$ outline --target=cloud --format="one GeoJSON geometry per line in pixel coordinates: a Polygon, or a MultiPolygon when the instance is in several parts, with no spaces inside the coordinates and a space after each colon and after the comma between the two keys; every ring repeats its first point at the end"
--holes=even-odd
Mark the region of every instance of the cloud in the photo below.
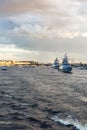
{"type": "Polygon", "coordinates": [[[73,29],[71,30],[66,29],[62,29],[56,26],[51,27],[53,26],[41,26],[38,24],[34,25],[28,24],[23,25],[25,24],[21,25],[20,27],[15,27],[12,31],[14,35],[25,36],[33,38],[45,39],[49,39],[62,38],[67,38],[72,39],[76,37],[87,37],[87,32],[81,32],[80,30],[74,31],[73,29]]]}
{"type": "Polygon", "coordinates": [[[43,1],[35,0],[29,1],[31,0],[0,0],[0,10],[1,14],[6,15],[8,16],[6,20],[6,18],[2,18],[0,21],[2,20],[0,28],[3,30],[4,30],[4,28],[8,29],[9,32],[13,33],[13,35],[17,35],[28,36],[36,38],[72,38],[82,36],[82,37],[85,36],[85,37],[87,36],[83,34],[86,34],[87,30],[87,16],[84,16],[84,14],[82,14],[82,11],[85,11],[86,14],[86,1],[72,0],[74,1],[69,0],[65,1],[65,0],[58,1],[60,0],[45,0],[43,1]],[[9,16],[8,15],[9,13],[9,16]]]}
{"type": "Polygon", "coordinates": [[[79,10],[79,8],[82,10],[85,10],[86,8],[84,9],[83,6],[86,7],[85,3],[87,2],[85,1],[82,2],[81,0],[80,1],[76,0],[66,0],[68,1],[63,0],[59,1],[60,0],[46,0],[42,1],[38,0],[31,0],[33,1],[29,0],[0,0],[0,14],[3,15],[9,15],[25,13],[36,13],[48,15],[48,14],[50,15],[54,14],[55,16],[55,14],[61,17],[65,16],[66,15],[70,16],[73,15],[73,16],[77,14],[79,10]]]}
{"type": "Polygon", "coordinates": [[[41,39],[33,38],[22,36],[23,37],[19,36],[9,36],[10,41],[9,44],[14,44],[17,48],[21,48],[28,51],[32,51],[35,52],[33,51],[37,52],[35,51],[42,52],[40,51],[47,52],[53,52],[53,53],[58,51],[59,52],[69,51],[74,52],[72,51],[77,52],[81,52],[86,48],[87,44],[87,37],[77,37],[72,39],[66,38],[60,39],[62,38],[57,39],[53,40],[55,39],[43,39],[45,40],[41,39]]]}
{"type": "Polygon", "coordinates": [[[0,0],[0,14],[4,16],[4,15],[8,17],[1,18],[0,27],[1,30],[6,30],[6,29],[14,35],[28,36],[36,38],[72,38],[81,36],[84,37],[87,31],[87,15],[85,15],[87,10],[86,8],[87,2],[85,1],[82,2],[81,0],[66,0],[68,1],[63,0],[59,1],[60,0],[46,0],[42,1],[36,0],[29,1],[31,0],[0,0]],[[85,13],[82,13],[83,12],[85,13]]]}
{"type": "Polygon", "coordinates": [[[55,23],[55,18],[54,21],[50,18],[50,23],[48,19],[45,20],[44,18],[39,15],[35,15],[35,18],[34,15],[30,15],[26,14],[28,15],[21,15],[20,17],[16,16],[17,17],[11,17],[5,20],[4,18],[4,20],[2,19],[0,23],[0,29],[3,36],[8,35],[19,36],[23,37],[24,36],[33,38],[46,39],[64,38],[72,38],[70,39],[77,37],[81,37],[79,36],[83,37],[85,36],[86,38],[86,35],[85,35],[87,31],[86,29],[87,27],[86,19],[81,17],[78,17],[78,18],[77,22],[74,18],[74,21],[73,19],[68,21],[65,19],[66,20],[60,19],[61,20],[57,19],[56,18],[56,22],[59,21],[57,22],[59,23],[55,23]],[[82,25],[83,23],[83,27],[82,25]]]}
{"type": "Polygon", "coordinates": [[[60,23],[59,26],[55,25],[51,25],[53,24],[49,25],[47,22],[47,24],[43,24],[43,21],[40,21],[39,18],[37,22],[36,22],[32,20],[28,22],[27,20],[23,23],[22,23],[19,21],[13,24],[14,25],[16,25],[12,28],[8,29],[7,33],[8,35],[19,36],[23,37],[23,36],[32,38],[47,39],[63,38],[67,38],[72,39],[76,37],[87,37],[86,32],[87,34],[86,29],[87,25],[85,25],[82,27],[81,28],[80,23],[73,27],[70,25],[63,25],[63,27],[60,23]]]}
{"type": "MultiPolygon", "coordinates": [[[[35,56],[40,59],[41,55],[44,57],[45,53],[47,55],[48,53],[48,59],[51,57],[56,55],[60,53],[67,52],[72,52],[73,54],[82,53],[82,55],[86,54],[85,48],[87,47],[87,1],[85,0],[66,0],[68,1],[63,0],[59,1],[60,0],[43,0],[45,1],[37,0],[0,0],[0,42],[1,46],[3,43],[4,47],[0,47],[6,49],[5,46],[10,45],[11,47],[11,44],[14,51],[14,57],[17,57],[17,55],[22,58],[22,56],[28,58],[28,54],[32,57],[36,58],[35,57],[35,56]],[[31,54],[27,52],[27,51],[31,52],[31,54]],[[22,49],[22,50],[20,53],[20,49],[22,49]],[[16,50],[18,54],[16,55],[16,50]],[[20,55],[18,52],[19,49],[20,55]]],[[[13,55],[11,51],[9,54],[13,55]]]]}
{"type": "Polygon", "coordinates": [[[11,41],[7,38],[3,36],[4,37],[0,37],[0,44],[9,44],[10,42],[11,41]]]}
{"type": "Polygon", "coordinates": [[[1,14],[6,15],[7,14],[8,15],[21,13],[32,12],[42,12],[48,9],[49,8],[50,8],[48,1],[49,0],[44,0],[44,3],[43,1],[35,0],[30,1],[32,0],[3,0],[3,3],[2,0],[0,0],[0,12],[1,14]]]}
{"type": "Polygon", "coordinates": [[[17,47],[15,44],[0,44],[0,59],[4,60],[2,59],[7,60],[5,59],[12,60],[31,60],[35,59],[36,60],[38,56],[38,52],[37,51],[35,52],[30,50],[26,50],[22,48],[17,47]],[[32,54],[34,55],[36,56],[32,56],[32,54]]]}
{"type": "Polygon", "coordinates": [[[87,47],[87,38],[74,38],[73,40],[71,39],[66,38],[60,39],[62,38],[56,39],[45,39],[45,40],[34,38],[33,39],[28,37],[20,37],[22,36],[14,37],[12,36],[8,38],[2,37],[0,40],[2,39],[2,42],[0,42],[0,54],[1,59],[5,59],[22,60],[33,60],[43,62],[50,62],[54,61],[54,58],[57,57],[61,60],[61,59],[65,52],[67,52],[70,58],[73,58],[78,61],[86,61],[86,57],[87,53],[86,49],[87,47]]]}

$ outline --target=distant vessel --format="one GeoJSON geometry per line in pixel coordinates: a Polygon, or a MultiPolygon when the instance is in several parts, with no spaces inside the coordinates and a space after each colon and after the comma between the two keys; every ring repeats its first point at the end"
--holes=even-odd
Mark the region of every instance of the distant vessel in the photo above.
{"type": "Polygon", "coordinates": [[[81,66],[77,67],[79,70],[87,70],[87,67],[85,66],[81,66]]]}
{"type": "Polygon", "coordinates": [[[60,71],[67,73],[71,73],[72,69],[71,65],[69,64],[67,54],[65,52],[65,55],[63,59],[63,61],[60,67],[59,68],[60,71]]]}
{"type": "Polygon", "coordinates": [[[3,66],[2,65],[1,70],[7,71],[8,69],[8,67],[7,66],[3,66]]]}
{"type": "Polygon", "coordinates": [[[56,58],[52,66],[54,69],[59,69],[59,62],[58,58],[56,58]]]}

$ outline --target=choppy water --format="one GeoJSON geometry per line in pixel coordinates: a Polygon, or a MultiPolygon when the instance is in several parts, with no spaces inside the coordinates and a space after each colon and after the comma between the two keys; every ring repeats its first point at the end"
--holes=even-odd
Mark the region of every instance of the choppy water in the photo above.
{"type": "Polygon", "coordinates": [[[74,130],[78,129],[80,130],[80,127],[76,127],[73,122],[77,121],[79,122],[77,123],[81,125],[82,130],[87,130],[87,126],[86,128],[87,122],[87,70],[81,70],[73,69],[73,73],[71,74],[66,74],[58,71],[50,67],[34,67],[36,68],[30,67],[9,67],[8,71],[4,71],[0,70],[0,130],[45,130],[43,129],[50,130],[74,130]],[[67,121],[68,116],[72,117],[72,122],[66,125],[63,121],[67,121]],[[55,120],[55,116],[56,118],[58,120],[55,120]]]}

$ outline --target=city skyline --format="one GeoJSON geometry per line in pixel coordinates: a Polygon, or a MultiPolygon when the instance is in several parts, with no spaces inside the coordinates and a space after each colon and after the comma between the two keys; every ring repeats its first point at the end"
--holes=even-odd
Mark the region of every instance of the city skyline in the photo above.
{"type": "Polygon", "coordinates": [[[63,57],[66,52],[71,60],[72,59],[76,62],[87,62],[87,49],[86,51],[87,45],[87,1],[85,0],[66,0],[68,1],[63,0],[59,1],[60,0],[46,0],[42,1],[38,0],[0,0],[0,59],[23,60],[32,60],[42,62],[52,62],[58,56],[59,60],[63,57]]]}

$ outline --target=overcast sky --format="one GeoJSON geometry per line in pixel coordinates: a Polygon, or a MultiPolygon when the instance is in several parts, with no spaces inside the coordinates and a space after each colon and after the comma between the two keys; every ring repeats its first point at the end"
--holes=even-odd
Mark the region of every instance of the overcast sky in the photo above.
{"type": "Polygon", "coordinates": [[[87,62],[87,0],[42,0],[44,1],[38,0],[0,0],[0,59],[24,60],[33,60],[43,62],[53,62],[56,57],[58,57],[60,61],[61,60],[65,52],[68,54],[69,58],[76,62],[77,61],[87,62]]]}

